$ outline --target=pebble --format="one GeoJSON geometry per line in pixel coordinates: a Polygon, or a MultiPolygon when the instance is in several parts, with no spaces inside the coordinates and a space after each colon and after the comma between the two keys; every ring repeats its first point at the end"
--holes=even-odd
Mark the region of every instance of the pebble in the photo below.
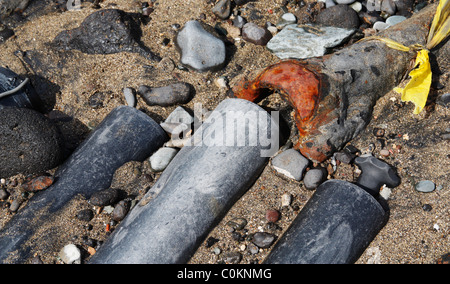
{"type": "Polygon", "coordinates": [[[333,0],[338,4],[343,4],[348,5],[353,3],[357,0],[333,0]]]}
{"type": "Polygon", "coordinates": [[[119,190],[114,188],[110,188],[102,190],[96,192],[90,197],[89,202],[91,204],[95,206],[106,206],[115,203],[119,195],[119,190]]]}
{"type": "Polygon", "coordinates": [[[381,190],[380,191],[380,196],[384,198],[385,200],[389,200],[391,193],[392,195],[392,191],[389,187],[383,186],[381,190]]]}
{"type": "Polygon", "coordinates": [[[233,26],[234,26],[241,29],[247,22],[246,19],[239,15],[238,15],[232,20],[233,26]]]}
{"type": "Polygon", "coordinates": [[[253,255],[258,253],[259,251],[259,249],[255,244],[251,243],[247,246],[247,249],[250,253],[251,254],[253,255]]]}
{"type": "Polygon", "coordinates": [[[282,207],[286,207],[290,206],[290,205],[292,201],[292,195],[288,193],[284,193],[281,198],[281,205],[282,207]]]}
{"type": "Polygon", "coordinates": [[[422,207],[423,210],[427,212],[431,211],[432,210],[432,206],[429,204],[424,204],[422,207]]]}
{"type": "Polygon", "coordinates": [[[138,94],[143,98],[146,103],[151,106],[156,105],[165,107],[180,104],[184,104],[190,101],[192,97],[192,88],[190,84],[182,82],[178,82],[167,86],[159,87],[150,87],[145,85],[141,85],[138,89],[138,94]]]}
{"type": "Polygon", "coordinates": [[[242,259],[242,255],[238,252],[227,252],[223,255],[222,259],[225,263],[230,264],[238,264],[242,259]]]}
{"type": "Polygon", "coordinates": [[[390,154],[389,150],[385,149],[381,149],[383,150],[380,150],[380,155],[384,157],[388,157],[390,154]]]}
{"type": "Polygon", "coordinates": [[[268,209],[267,211],[266,209],[266,214],[265,216],[267,220],[267,221],[271,222],[275,222],[274,223],[278,221],[280,217],[280,212],[274,209],[268,209]]]}
{"type": "Polygon", "coordinates": [[[247,224],[247,220],[243,218],[233,218],[233,219],[227,222],[226,225],[234,230],[240,230],[244,229],[244,228],[247,224]]]}
{"type": "Polygon", "coordinates": [[[275,170],[289,178],[292,178],[298,181],[301,180],[304,172],[309,163],[309,160],[303,156],[296,150],[291,148],[275,156],[272,160],[272,165],[275,170]]]}
{"type": "Polygon", "coordinates": [[[315,189],[326,180],[328,173],[326,169],[321,167],[320,168],[316,168],[308,170],[306,173],[303,180],[306,189],[311,190],[315,189]]]}
{"type": "Polygon", "coordinates": [[[67,264],[80,264],[81,262],[81,252],[79,248],[75,245],[73,244],[69,244],[65,246],[64,246],[59,253],[59,256],[64,263],[67,264]]]}
{"type": "Polygon", "coordinates": [[[287,25],[291,24],[295,24],[297,21],[297,19],[295,15],[291,13],[286,13],[281,16],[276,25],[276,28],[281,29],[285,27],[287,25]]]}
{"type": "Polygon", "coordinates": [[[381,12],[383,12],[389,15],[394,15],[396,11],[396,6],[394,1],[392,0],[382,0],[381,7],[381,12]]]}
{"type": "Polygon", "coordinates": [[[209,248],[211,247],[219,241],[220,240],[213,237],[208,237],[208,238],[205,243],[205,247],[209,248]]]}
{"type": "Polygon", "coordinates": [[[150,165],[153,171],[158,172],[160,172],[164,170],[179,151],[178,149],[169,147],[162,147],[152,155],[149,159],[150,165]]]}
{"type": "Polygon", "coordinates": [[[382,31],[388,28],[390,26],[384,22],[380,21],[378,21],[373,24],[373,29],[375,29],[378,33],[378,31],[382,31]]]}
{"type": "Polygon", "coordinates": [[[271,39],[267,44],[267,48],[279,58],[284,59],[293,58],[302,59],[322,56],[326,53],[327,49],[335,47],[339,45],[354,33],[354,30],[351,30],[334,27],[326,27],[310,26],[310,28],[295,25],[288,25],[271,39]]]}
{"type": "Polygon", "coordinates": [[[88,222],[93,219],[94,215],[94,212],[90,209],[83,209],[85,210],[80,210],[76,215],[77,219],[88,222]]]}
{"type": "Polygon", "coordinates": [[[252,242],[252,243],[258,247],[259,248],[267,248],[271,246],[274,242],[276,240],[276,236],[273,234],[265,232],[257,232],[253,235],[252,242]]]}
{"type": "Polygon", "coordinates": [[[393,16],[388,17],[385,22],[390,26],[388,27],[393,26],[407,19],[405,18],[407,17],[397,15],[393,15],[393,16]]]}
{"type": "Polygon", "coordinates": [[[108,206],[104,206],[102,210],[102,212],[107,213],[105,214],[110,214],[114,211],[114,207],[110,205],[106,205],[108,206]]]}
{"type": "Polygon", "coordinates": [[[90,96],[88,100],[88,102],[89,106],[93,109],[98,109],[103,107],[103,102],[105,99],[105,93],[101,92],[96,92],[90,96]]]}
{"type": "Polygon", "coordinates": [[[50,176],[40,176],[35,178],[21,186],[26,191],[31,192],[35,192],[47,189],[47,188],[53,184],[54,180],[54,178],[50,176]]]}
{"type": "Polygon", "coordinates": [[[217,247],[215,247],[214,249],[213,247],[213,252],[215,255],[219,255],[221,253],[221,249],[217,247]]]}
{"type": "Polygon", "coordinates": [[[341,28],[346,29],[358,29],[360,24],[359,16],[356,11],[347,5],[336,5],[334,6],[320,11],[316,18],[316,23],[324,26],[328,26],[341,28]]]}
{"type": "Polygon", "coordinates": [[[258,26],[257,24],[253,23],[250,22],[245,24],[242,29],[242,36],[245,41],[258,45],[265,46],[269,41],[272,37],[272,34],[267,28],[258,26]]]}
{"type": "Polygon", "coordinates": [[[224,66],[226,57],[226,51],[224,42],[217,36],[206,30],[204,25],[197,21],[193,20],[187,22],[184,27],[180,30],[175,38],[175,43],[180,54],[180,63],[199,72],[204,72],[210,70],[218,70],[224,66]]]}
{"type": "Polygon", "coordinates": [[[373,130],[373,134],[377,137],[383,137],[385,134],[385,129],[381,128],[374,128],[373,130]]]}
{"type": "Polygon", "coordinates": [[[366,7],[367,11],[370,12],[376,11],[379,12],[381,11],[381,8],[382,0],[367,0],[366,7]]]}
{"type": "Polygon", "coordinates": [[[350,164],[356,156],[356,155],[344,149],[344,150],[337,152],[336,151],[333,155],[336,160],[341,162],[345,164],[350,164]]]}
{"type": "Polygon", "coordinates": [[[415,188],[417,191],[426,193],[434,191],[436,186],[435,185],[432,181],[428,180],[424,180],[419,182],[415,185],[415,188]]]}
{"type": "Polygon", "coordinates": [[[350,7],[358,13],[362,10],[363,6],[362,6],[361,2],[355,2],[349,5],[349,7],[350,7]]]}
{"type": "Polygon", "coordinates": [[[16,199],[15,199],[11,202],[10,207],[11,208],[9,208],[11,212],[16,212],[19,208],[22,202],[20,201],[22,200],[16,199]]]}
{"type": "Polygon", "coordinates": [[[127,214],[130,208],[129,204],[127,201],[123,200],[116,205],[113,212],[112,213],[112,218],[113,220],[118,222],[123,220],[127,214]]]}
{"type": "Polygon", "coordinates": [[[227,19],[230,16],[231,12],[231,1],[229,0],[219,0],[215,6],[213,7],[212,12],[219,18],[223,20],[227,19]]]}
{"type": "Polygon", "coordinates": [[[136,91],[132,88],[127,87],[123,89],[124,96],[126,101],[127,105],[132,107],[136,107],[137,103],[136,96],[136,91]]]}
{"type": "Polygon", "coordinates": [[[31,174],[45,171],[53,168],[59,165],[63,157],[63,138],[57,126],[49,119],[42,114],[32,109],[20,108],[5,108],[0,110],[0,150],[0,177],[7,178],[18,173],[27,174],[31,174]]]}
{"type": "Polygon", "coordinates": [[[450,107],[450,93],[446,93],[442,95],[436,100],[437,104],[442,105],[440,106],[448,107],[446,108],[450,107]]]}
{"type": "Polygon", "coordinates": [[[7,191],[4,189],[0,189],[0,200],[5,200],[7,199],[9,195],[7,191]]]}
{"type": "Polygon", "coordinates": [[[227,89],[229,88],[227,79],[225,78],[227,77],[221,76],[217,78],[214,81],[214,83],[218,88],[223,89],[227,89]]]}
{"type": "Polygon", "coordinates": [[[162,71],[165,73],[170,73],[175,69],[175,65],[173,61],[170,57],[163,57],[159,63],[158,63],[157,67],[162,71]]]}

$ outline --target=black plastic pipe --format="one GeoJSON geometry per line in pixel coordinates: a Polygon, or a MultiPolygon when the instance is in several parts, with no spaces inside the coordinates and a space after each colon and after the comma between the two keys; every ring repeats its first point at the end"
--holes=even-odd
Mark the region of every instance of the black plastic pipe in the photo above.
{"type": "Polygon", "coordinates": [[[169,165],[149,192],[127,216],[91,259],[89,263],[154,263],[163,264],[187,262],[210,231],[219,222],[234,203],[252,184],[258,177],[266,165],[269,156],[274,154],[278,149],[279,138],[278,121],[257,105],[245,100],[237,99],[226,99],[216,108],[202,126],[196,131],[191,140],[193,145],[183,147],[169,165]]]}
{"type": "Polygon", "coordinates": [[[81,195],[88,199],[95,192],[109,187],[116,169],[129,161],[142,161],[166,142],[168,137],[164,130],[157,123],[144,113],[134,108],[126,106],[120,106],[113,110],[58,170],[55,176],[55,183],[45,191],[39,192],[30,199],[27,205],[16,214],[0,231],[0,262],[7,263],[25,263],[41,245],[49,245],[57,233],[52,230],[51,217],[57,214],[77,195],[81,195]],[[44,226],[48,228],[44,237],[36,235],[37,229],[44,226]]]}
{"type": "Polygon", "coordinates": [[[378,196],[379,189],[384,184],[392,188],[399,185],[400,180],[390,166],[372,156],[357,157],[355,162],[363,170],[356,184],[340,180],[329,180],[321,184],[285,233],[277,243],[265,261],[266,264],[347,264],[354,263],[361,255],[388,220],[389,212],[386,201],[378,196]]]}
{"type": "Polygon", "coordinates": [[[2,67],[0,67],[0,109],[7,107],[31,108],[40,111],[42,108],[42,102],[40,98],[35,91],[28,78],[22,80],[17,74],[10,70],[2,67]]]}

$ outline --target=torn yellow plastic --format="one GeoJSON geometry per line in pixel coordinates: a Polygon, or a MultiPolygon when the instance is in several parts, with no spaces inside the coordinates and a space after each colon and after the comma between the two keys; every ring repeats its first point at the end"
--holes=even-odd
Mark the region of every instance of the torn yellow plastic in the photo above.
{"type": "Polygon", "coordinates": [[[450,33],[450,0],[441,0],[437,8],[428,36],[426,48],[431,49],[437,45],[445,39],[450,33]]]}
{"type": "Polygon", "coordinates": [[[404,88],[394,88],[394,90],[402,95],[401,98],[404,101],[409,101],[415,104],[414,114],[418,114],[422,111],[426,104],[431,85],[432,75],[430,62],[429,61],[428,50],[436,46],[450,35],[450,0],[441,0],[438,6],[428,35],[426,47],[418,45],[412,45],[408,47],[402,44],[390,39],[377,36],[372,36],[365,38],[359,41],[378,40],[383,42],[390,48],[406,52],[418,50],[414,68],[409,74],[411,78],[410,80],[404,88]]]}
{"type": "Polygon", "coordinates": [[[373,40],[377,40],[381,41],[391,48],[394,49],[401,51],[407,52],[411,50],[411,48],[404,45],[388,38],[385,38],[377,36],[369,36],[371,37],[367,37],[360,40],[360,42],[364,41],[373,40]]]}
{"type": "Polygon", "coordinates": [[[394,88],[394,92],[395,91],[401,94],[402,101],[409,101],[414,103],[415,107],[414,114],[418,114],[422,111],[426,104],[431,84],[432,78],[431,66],[429,60],[428,54],[428,50],[423,49],[418,52],[415,62],[415,68],[409,74],[411,78],[410,80],[404,88],[394,88]]]}
{"type": "MultiPolygon", "coordinates": [[[[418,114],[422,111],[426,104],[431,85],[432,75],[431,66],[429,60],[427,49],[420,49],[416,57],[415,68],[409,74],[411,78],[410,80],[404,88],[394,88],[394,90],[402,95],[401,98],[404,101],[409,101],[415,104],[414,114],[418,114]]],[[[441,0],[437,8],[428,36],[426,48],[430,49],[434,47],[444,40],[450,33],[450,0],[441,0]]],[[[400,50],[397,45],[390,43],[387,46],[400,50]]]]}

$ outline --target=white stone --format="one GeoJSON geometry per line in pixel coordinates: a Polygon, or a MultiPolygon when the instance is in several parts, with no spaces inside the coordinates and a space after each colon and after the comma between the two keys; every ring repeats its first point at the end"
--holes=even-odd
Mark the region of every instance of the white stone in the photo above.
{"type": "Polygon", "coordinates": [[[128,87],[123,89],[124,96],[128,106],[135,107],[136,107],[136,103],[137,104],[135,92],[130,88],[129,89],[128,87]]]}
{"type": "Polygon", "coordinates": [[[292,201],[292,195],[288,193],[286,193],[282,195],[281,200],[281,206],[284,207],[290,206],[290,205],[292,201]]]}
{"type": "Polygon", "coordinates": [[[359,13],[362,9],[362,5],[361,2],[355,2],[349,5],[353,10],[354,10],[359,13]]]}
{"type": "Polygon", "coordinates": [[[405,18],[407,17],[396,15],[392,16],[391,16],[386,19],[386,24],[390,25],[388,26],[393,26],[407,19],[405,18]]]}
{"type": "Polygon", "coordinates": [[[62,250],[59,252],[59,256],[64,263],[67,264],[80,264],[81,262],[81,254],[80,250],[76,245],[72,244],[67,244],[69,245],[64,246],[62,250]]]}
{"type": "Polygon", "coordinates": [[[356,1],[354,0],[333,0],[338,4],[342,4],[346,5],[351,4],[356,1]]]}
{"type": "Polygon", "coordinates": [[[295,15],[291,13],[284,13],[280,18],[276,26],[279,29],[281,29],[287,25],[291,24],[295,24],[297,21],[297,19],[295,15]]]}
{"type": "Polygon", "coordinates": [[[384,22],[380,21],[378,21],[374,23],[373,28],[374,29],[378,32],[378,31],[382,31],[388,28],[390,26],[384,22]]]}
{"type": "Polygon", "coordinates": [[[168,165],[178,152],[178,149],[167,147],[162,147],[157,151],[149,158],[150,164],[151,167],[153,171],[158,172],[163,171],[168,165]]]}
{"type": "Polygon", "coordinates": [[[226,78],[222,76],[217,78],[214,81],[215,84],[218,88],[223,89],[228,89],[228,83],[226,78]]]}
{"type": "Polygon", "coordinates": [[[388,200],[392,192],[390,188],[389,188],[384,185],[381,190],[380,192],[380,196],[384,198],[386,200],[388,200]]]}

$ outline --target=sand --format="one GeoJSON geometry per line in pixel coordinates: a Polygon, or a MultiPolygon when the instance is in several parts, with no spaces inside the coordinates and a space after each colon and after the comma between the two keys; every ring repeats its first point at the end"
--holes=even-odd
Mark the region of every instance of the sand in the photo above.
{"type": "MultiPolygon", "coordinates": [[[[264,47],[229,38],[230,56],[227,64],[221,71],[201,73],[177,69],[179,55],[173,42],[175,32],[171,25],[176,24],[182,25],[189,20],[203,18],[204,22],[214,27],[217,23],[226,30],[231,24],[217,18],[211,13],[212,5],[203,0],[165,1],[157,0],[148,24],[142,26],[142,42],[161,57],[171,59],[175,65],[162,66],[133,53],[122,53],[107,55],[87,55],[77,51],[53,52],[48,45],[60,31],[77,27],[85,17],[95,11],[91,3],[86,3],[80,11],[63,11],[53,10],[15,27],[15,37],[0,45],[0,64],[22,75],[39,75],[45,78],[33,77],[38,90],[43,90],[50,117],[55,119],[68,141],[68,148],[73,150],[86,136],[115,107],[126,104],[122,91],[124,87],[136,88],[140,85],[163,86],[179,80],[190,83],[195,89],[195,97],[183,107],[192,109],[195,102],[211,110],[226,97],[228,89],[216,86],[213,81],[223,75],[232,83],[236,76],[280,61],[264,47]],[[89,97],[97,92],[104,93],[103,107],[95,109],[89,106],[89,97]],[[165,38],[171,39],[168,45],[162,45],[165,38]],[[18,50],[27,52],[21,57],[18,50]]],[[[450,172],[450,144],[442,136],[450,121],[449,108],[431,102],[425,111],[418,115],[413,114],[413,105],[400,102],[400,95],[391,91],[378,101],[371,123],[362,134],[349,143],[363,151],[372,143],[376,146],[373,154],[397,168],[402,183],[389,196],[390,217],[387,223],[356,263],[436,263],[439,258],[450,251],[450,172]],[[394,139],[386,139],[385,148],[393,152],[387,157],[380,157],[381,145],[372,132],[375,127],[384,129],[394,139]],[[439,188],[430,193],[418,193],[413,187],[420,180],[432,180],[439,188]],[[425,203],[431,205],[431,211],[422,210],[425,203]]],[[[244,218],[248,221],[243,236],[260,231],[270,231],[280,238],[314,192],[305,188],[303,184],[278,174],[269,163],[255,184],[235,204],[209,236],[220,240],[208,249],[203,242],[189,263],[219,263],[228,252],[239,252],[243,255],[240,263],[261,263],[272,248],[260,250],[256,255],[247,251],[250,243],[247,239],[240,242],[233,240],[227,222],[235,218],[244,218]],[[276,222],[277,228],[268,228],[265,213],[269,208],[281,211],[281,219],[276,222]],[[294,197],[290,207],[281,208],[281,196],[287,192],[294,197]],[[220,254],[213,253],[215,248],[219,248],[220,254]]],[[[101,241],[110,234],[105,229],[111,219],[111,215],[98,209],[89,229],[86,223],[74,217],[79,210],[94,207],[81,197],[76,200],[55,220],[61,233],[59,238],[54,244],[38,254],[44,263],[60,263],[58,252],[65,244],[74,243],[84,250],[83,263],[89,259],[88,248],[81,240],[85,236],[101,241]]],[[[119,169],[113,185],[140,199],[160,175],[151,171],[147,163],[132,162],[119,169]]],[[[263,26],[267,20],[275,24],[282,12],[280,8],[283,0],[261,0],[253,2],[242,16],[249,16],[250,11],[259,11],[262,17],[252,21],[263,26]]],[[[437,58],[441,75],[438,79],[442,88],[432,91],[432,99],[449,92],[449,61],[442,56],[437,58]]],[[[158,122],[163,121],[176,107],[147,106],[139,97],[137,108],[142,109],[158,122]]],[[[105,0],[100,4],[102,8],[118,8],[128,12],[137,12],[140,6],[136,1],[118,0],[105,0]]],[[[12,193],[8,201],[21,197],[21,185],[27,177],[18,175],[7,179],[5,187],[12,193]]],[[[340,164],[330,177],[354,182],[356,166],[340,164]]],[[[13,215],[5,205],[0,210],[0,229],[13,215]]],[[[283,108],[287,108],[276,93],[266,103],[283,108]]],[[[289,10],[301,15],[304,11],[295,11],[292,5],[288,5],[289,10]]],[[[322,164],[328,167],[329,160],[322,164]]],[[[113,224],[112,231],[119,224],[113,224]]]]}

